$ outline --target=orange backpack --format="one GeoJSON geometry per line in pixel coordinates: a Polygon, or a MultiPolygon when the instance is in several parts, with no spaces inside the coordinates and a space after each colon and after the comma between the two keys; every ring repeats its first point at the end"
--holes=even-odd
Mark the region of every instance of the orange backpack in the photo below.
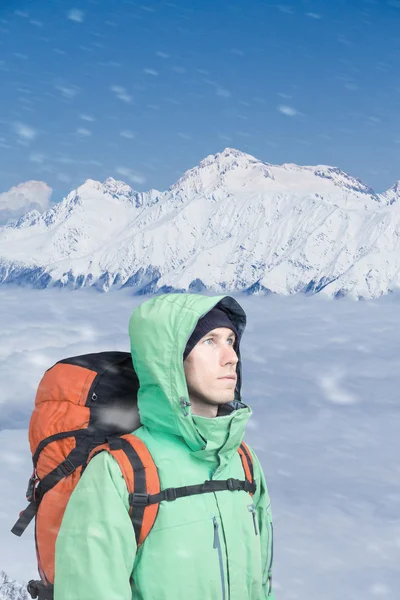
{"type": "Polygon", "coordinates": [[[66,506],[73,491],[91,458],[101,451],[108,451],[118,462],[128,489],[130,505],[129,511],[139,548],[153,527],[161,501],[173,501],[180,497],[224,490],[244,490],[253,495],[256,489],[251,453],[244,442],[239,449],[246,480],[206,481],[197,485],[161,490],[157,468],[145,444],[131,432],[141,426],[137,406],[138,379],[134,370],[130,353],[121,352],[103,352],[64,359],[46,371],[39,385],[29,427],[29,438],[33,463],[33,472],[29,482],[26,496],[29,503],[11,531],[19,537],[35,518],[35,543],[40,581],[31,580],[28,584],[28,591],[33,599],[53,600],[55,544],[66,506]]]}

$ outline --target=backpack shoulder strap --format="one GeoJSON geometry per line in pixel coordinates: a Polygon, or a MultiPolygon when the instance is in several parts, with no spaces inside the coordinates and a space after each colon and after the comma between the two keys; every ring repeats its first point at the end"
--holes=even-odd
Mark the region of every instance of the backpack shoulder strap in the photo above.
{"type": "Polygon", "coordinates": [[[116,460],[120,468],[126,484],[129,495],[129,513],[134,529],[138,549],[143,543],[153,527],[158,514],[160,502],[165,500],[173,501],[179,498],[199,494],[228,490],[232,491],[243,490],[247,492],[252,496],[256,490],[252,455],[247,445],[243,442],[238,449],[245,475],[245,481],[240,481],[235,479],[207,481],[201,484],[176,488],[171,488],[161,491],[158,470],[150,453],[143,441],[131,433],[120,436],[108,438],[107,443],[96,446],[89,455],[88,462],[96,455],[103,451],[109,452],[116,460]]]}
{"type": "Polygon", "coordinates": [[[154,525],[158,512],[159,504],[147,505],[136,500],[160,493],[160,482],[157,468],[151,455],[143,441],[131,433],[116,437],[108,438],[108,442],[96,447],[89,456],[88,462],[97,454],[102,451],[107,451],[114,457],[120,468],[128,490],[130,506],[129,513],[134,529],[138,548],[144,541],[154,525]]]}
{"type": "MultiPolygon", "coordinates": [[[[238,449],[239,454],[241,459],[246,479],[250,484],[254,484],[254,473],[253,460],[251,452],[245,442],[243,442],[238,449]]],[[[253,496],[253,492],[250,492],[250,495],[253,496]]]]}

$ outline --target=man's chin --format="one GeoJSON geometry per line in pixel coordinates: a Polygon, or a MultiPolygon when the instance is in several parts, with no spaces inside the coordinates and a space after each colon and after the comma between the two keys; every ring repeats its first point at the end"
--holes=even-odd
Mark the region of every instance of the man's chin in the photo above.
{"type": "Polygon", "coordinates": [[[214,405],[222,405],[227,404],[233,401],[234,400],[234,396],[228,396],[230,397],[214,399],[210,400],[210,403],[214,405]]]}

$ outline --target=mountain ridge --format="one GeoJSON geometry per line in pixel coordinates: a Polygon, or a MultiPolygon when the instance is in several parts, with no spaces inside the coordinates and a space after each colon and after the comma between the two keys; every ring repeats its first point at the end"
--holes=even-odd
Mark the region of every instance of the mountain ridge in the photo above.
{"type": "Polygon", "coordinates": [[[69,287],[93,286],[105,292],[113,287],[130,287],[137,294],[177,291],[195,291],[293,294],[298,292],[315,293],[322,292],[332,296],[350,295],[356,298],[372,298],[388,292],[400,285],[399,238],[400,234],[399,181],[383,194],[377,194],[360,180],[335,167],[328,166],[272,165],[233,148],[205,157],[198,165],[187,171],[166,191],[138,192],[122,181],[109,177],[102,183],[89,179],[52,207],[41,213],[34,209],[12,223],[0,228],[0,284],[17,283],[21,285],[69,287]]]}

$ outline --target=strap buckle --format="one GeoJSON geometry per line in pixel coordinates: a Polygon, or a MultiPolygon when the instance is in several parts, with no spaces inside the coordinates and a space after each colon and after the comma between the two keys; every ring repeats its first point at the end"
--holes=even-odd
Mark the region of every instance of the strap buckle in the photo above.
{"type": "Polygon", "coordinates": [[[130,506],[138,505],[143,506],[147,506],[149,503],[149,495],[144,493],[130,493],[129,496],[129,500],[130,506]]]}
{"type": "Polygon", "coordinates": [[[64,476],[68,476],[74,472],[76,468],[74,464],[67,458],[59,465],[59,469],[63,474],[64,476]]]}
{"type": "Polygon", "coordinates": [[[34,599],[38,598],[38,589],[37,582],[33,580],[30,580],[27,585],[27,590],[30,595],[32,599],[34,599]]]}
{"type": "Polygon", "coordinates": [[[227,488],[231,491],[239,491],[241,488],[240,482],[238,479],[230,478],[226,480],[227,486],[227,488]]]}
{"type": "Polygon", "coordinates": [[[35,496],[35,492],[36,484],[39,480],[34,470],[34,472],[32,475],[29,480],[27,489],[26,494],[26,498],[28,502],[31,502],[36,499],[35,496]]]}
{"type": "Polygon", "coordinates": [[[30,580],[27,585],[27,590],[33,600],[37,598],[40,600],[53,600],[54,594],[54,588],[52,584],[45,585],[42,580],[30,580]]]}
{"type": "Polygon", "coordinates": [[[168,488],[164,490],[165,495],[165,499],[168,501],[175,501],[177,498],[176,489],[174,488],[168,488]]]}

